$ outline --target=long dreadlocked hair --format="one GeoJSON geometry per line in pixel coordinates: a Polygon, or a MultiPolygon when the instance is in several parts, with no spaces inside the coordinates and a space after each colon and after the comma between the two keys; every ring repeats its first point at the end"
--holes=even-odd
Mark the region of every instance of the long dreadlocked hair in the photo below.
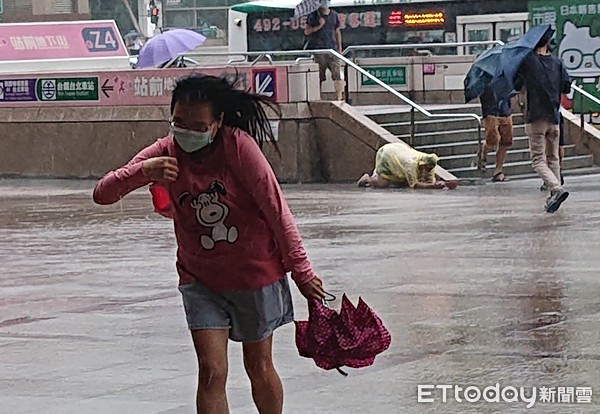
{"type": "Polygon", "coordinates": [[[218,77],[200,74],[193,74],[178,80],[172,95],[171,106],[171,113],[173,113],[176,103],[207,103],[212,105],[215,120],[224,114],[223,125],[238,128],[246,132],[253,137],[262,150],[263,142],[270,142],[275,148],[279,155],[281,155],[264,107],[272,108],[279,116],[279,109],[275,102],[268,97],[255,94],[237,88],[238,84],[237,74],[233,81],[218,77]]]}

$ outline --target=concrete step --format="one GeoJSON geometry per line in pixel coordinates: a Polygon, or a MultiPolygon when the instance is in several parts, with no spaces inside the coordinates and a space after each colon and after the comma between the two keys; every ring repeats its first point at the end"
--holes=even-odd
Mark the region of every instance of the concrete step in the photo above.
{"type": "MultiPolygon", "coordinates": [[[[425,120],[415,121],[415,132],[419,133],[434,132],[447,131],[455,129],[461,129],[472,128],[476,126],[475,120],[460,118],[442,119],[433,119],[429,118],[425,120]]],[[[401,119],[391,122],[383,123],[379,124],[395,135],[406,134],[410,134],[411,126],[410,118],[406,119],[407,120],[401,119]]],[[[525,125],[523,114],[515,114],[513,117],[513,125],[525,125]]]]}
{"type": "MultiPolygon", "coordinates": [[[[566,157],[563,161],[563,170],[566,171],[576,169],[593,168],[593,155],[578,155],[580,156],[566,157]]],[[[535,174],[529,160],[525,161],[511,162],[505,164],[503,169],[507,176],[511,177],[529,174],[535,174]]],[[[462,167],[448,170],[458,178],[477,177],[478,173],[475,167],[469,167],[462,167]]],[[[487,170],[487,176],[488,174],[490,177],[495,165],[488,163],[487,170]]]]}
{"type": "MultiPolygon", "coordinates": [[[[410,106],[397,105],[399,106],[355,106],[355,108],[374,121],[379,124],[399,122],[406,121],[410,121],[411,117],[410,106]]],[[[424,105],[425,108],[432,113],[445,114],[453,114],[457,115],[471,113],[481,115],[481,109],[479,105],[424,105]]],[[[433,120],[428,117],[415,110],[415,120],[422,121],[433,120]]],[[[434,120],[439,122],[439,119],[434,120]]]]}
{"type": "MultiPolygon", "coordinates": [[[[428,145],[456,143],[470,141],[477,141],[478,137],[478,132],[477,128],[470,128],[466,129],[461,129],[446,131],[418,133],[415,134],[414,143],[415,147],[419,146],[419,147],[428,145]]],[[[513,129],[514,136],[521,136],[525,135],[525,125],[516,125],[513,129]]],[[[395,135],[400,139],[410,144],[410,134],[395,135]]],[[[482,130],[482,141],[484,138],[484,133],[482,130]]]]}
{"type": "MultiPolygon", "coordinates": [[[[472,141],[454,142],[443,144],[419,145],[414,148],[420,151],[430,153],[435,153],[441,157],[445,157],[453,155],[468,154],[475,154],[478,150],[478,142],[474,140],[472,141]]],[[[513,138],[513,143],[511,150],[525,149],[529,147],[529,139],[525,136],[519,136],[513,138]]]]}
{"type": "MultiPolygon", "coordinates": [[[[470,119],[437,119],[433,120],[415,121],[415,133],[443,132],[452,130],[465,129],[476,127],[475,121],[470,119]]],[[[379,124],[384,128],[394,135],[409,135],[411,130],[411,124],[410,119],[406,121],[402,121],[379,124]]]]}
{"type": "MultiPolygon", "coordinates": [[[[465,167],[469,167],[474,161],[477,153],[466,153],[468,154],[453,155],[440,158],[440,165],[446,169],[452,169],[465,167]]],[[[511,149],[507,152],[506,163],[525,161],[530,161],[530,152],[529,148],[524,148],[520,149],[511,149]]],[[[564,147],[565,149],[565,157],[572,157],[577,156],[576,148],[575,145],[569,145],[564,147]]],[[[489,152],[487,158],[487,163],[491,165],[495,165],[495,160],[496,152],[489,152]]]]}
{"type": "MultiPolygon", "coordinates": [[[[564,178],[586,175],[593,175],[600,174],[600,166],[593,166],[591,167],[577,168],[565,170],[564,168],[562,171],[564,178]]],[[[513,180],[525,179],[538,178],[539,176],[534,172],[531,173],[511,176],[510,179],[513,180]]],[[[566,185],[568,185],[568,179],[565,180],[566,185]]]]}

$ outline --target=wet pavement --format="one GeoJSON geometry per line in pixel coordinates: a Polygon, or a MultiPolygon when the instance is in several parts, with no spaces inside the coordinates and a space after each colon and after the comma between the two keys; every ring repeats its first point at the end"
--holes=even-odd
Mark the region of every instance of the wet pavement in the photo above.
{"type": "MultiPolygon", "coordinates": [[[[536,180],[460,188],[453,192],[371,191],[345,186],[292,186],[285,189],[315,267],[334,293],[347,292],[354,301],[360,295],[378,312],[394,336],[391,348],[369,369],[351,370],[348,378],[316,368],[311,361],[297,357],[291,324],[277,331],[275,359],[286,389],[286,413],[600,413],[600,176],[568,178],[572,195],[555,216],[542,213],[544,197],[536,180]],[[529,410],[524,402],[456,402],[452,390],[443,404],[440,389],[433,393],[434,403],[418,403],[417,386],[426,384],[486,387],[498,384],[500,388],[524,386],[529,397],[533,387],[555,387],[553,398],[569,401],[572,391],[574,403],[537,403],[529,410]],[[587,387],[592,387],[591,405],[584,403],[587,387]]],[[[0,413],[15,414],[34,413],[181,414],[194,412],[196,363],[179,296],[174,268],[174,241],[171,222],[152,213],[147,191],[136,192],[115,206],[99,207],[91,202],[92,181],[27,181],[5,180],[0,182],[0,413]]],[[[229,391],[232,413],[255,413],[241,362],[240,346],[231,344],[229,391]]],[[[306,318],[305,302],[294,289],[297,318],[306,318]]]]}

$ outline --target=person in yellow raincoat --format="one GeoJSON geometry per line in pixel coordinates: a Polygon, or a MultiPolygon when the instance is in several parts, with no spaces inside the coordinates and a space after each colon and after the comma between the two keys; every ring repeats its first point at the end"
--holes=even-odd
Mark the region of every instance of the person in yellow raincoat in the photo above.
{"type": "Polygon", "coordinates": [[[357,183],[359,187],[387,188],[391,186],[409,187],[415,189],[442,189],[446,187],[445,183],[441,181],[437,181],[434,170],[437,165],[439,158],[436,154],[429,154],[418,151],[403,143],[390,143],[381,147],[376,154],[375,169],[372,175],[366,174],[361,177],[357,183]]]}

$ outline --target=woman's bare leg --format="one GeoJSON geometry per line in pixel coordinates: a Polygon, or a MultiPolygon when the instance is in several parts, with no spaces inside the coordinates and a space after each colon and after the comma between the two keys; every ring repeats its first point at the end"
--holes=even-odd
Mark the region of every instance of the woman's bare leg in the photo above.
{"type": "Polygon", "coordinates": [[[281,414],[283,409],[283,387],[279,376],[274,367],[272,359],[272,335],[270,337],[260,342],[244,343],[243,348],[244,365],[252,386],[252,393],[255,404],[260,414],[281,414]]]}
{"type": "Polygon", "coordinates": [[[228,414],[229,412],[226,394],[226,384],[228,369],[227,350],[229,329],[213,329],[211,330],[192,330],[192,336],[198,360],[199,370],[199,376],[197,396],[197,413],[206,414],[228,414]]]}

